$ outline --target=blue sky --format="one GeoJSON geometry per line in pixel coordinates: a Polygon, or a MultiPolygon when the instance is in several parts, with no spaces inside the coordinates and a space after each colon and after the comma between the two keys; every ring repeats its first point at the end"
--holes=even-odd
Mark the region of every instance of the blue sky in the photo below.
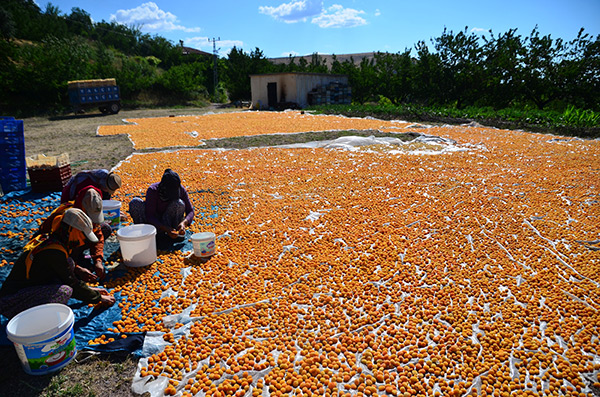
{"type": "MultiPolygon", "coordinates": [[[[73,7],[78,7],[89,13],[94,21],[113,21],[140,28],[142,32],[162,36],[177,44],[182,39],[186,46],[212,52],[212,38],[219,39],[217,45],[219,56],[225,57],[234,45],[248,52],[258,47],[267,58],[294,55],[308,55],[316,52],[324,54],[340,54],[378,51],[396,53],[412,47],[422,39],[431,47],[430,39],[440,36],[445,28],[457,32],[468,27],[468,32],[487,33],[491,29],[495,35],[516,27],[517,33],[527,37],[536,24],[541,34],[566,40],[574,39],[581,27],[594,36],[600,34],[600,0],[388,0],[384,1],[372,0],[197,0],[101,0],[55,0],[49,2],[68,15],[73,7]]],[[[43,12],[48,2],[36,0],[43,12]]]]}

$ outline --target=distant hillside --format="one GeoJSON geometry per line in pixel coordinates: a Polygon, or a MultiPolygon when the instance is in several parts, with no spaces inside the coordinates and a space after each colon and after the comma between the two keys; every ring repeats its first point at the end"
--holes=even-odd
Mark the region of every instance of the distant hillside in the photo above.
{"type": "MultiPolygon", "coordinates": [[[[364,57],[368,60],[374,59],[376,53],[372,52],[368,52],[366,53],[342,54],[335,54],[335,56],[340,63],[353,60],[355,65],[359,65],[364,57]]],[[[269,58],[269,62],[270,61],[275,64],[289,64],[293,60],[297,64],[301,58],[305,59],[307,63],[312,62],[313,54],[309,55],[289,57],[269,58]]],[[[318,54],[319,57],[325,60],[328,67],[331,67],[333,60],[334,55],[324,54],[318,54]]]]}

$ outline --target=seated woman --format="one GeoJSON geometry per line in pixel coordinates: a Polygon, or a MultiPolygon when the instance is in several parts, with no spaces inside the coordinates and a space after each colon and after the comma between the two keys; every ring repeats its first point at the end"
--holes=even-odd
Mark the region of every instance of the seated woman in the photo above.
{"type": "Polygon", "coordinates": [[[180,178],[178,174],[170,169],[166,169],[164,172],[160,182],[154,183],[147,189],[145,201],[140,198],[133,198],[129,204],[129,212],[135,224],[147,223],[156,227],[157,231],[157,235],[164,234],[168,236],[172,239],[182,239],[185,234],[185,229],[193,222],[194,214],[194,210],[189,198],[187,191],[181,184],[180,178]]]}
{"type": "Polygon", "coordinates": [[[68,201],[63,203],[52,212],[41,224],[37,234],[48,234],[52,232],[52,228],[56,218],[63,215],[69,208],[77,208],[83,210],[93,223],[94,227],[93,231],[99,241],[96,242],[88,241],[82,246],[75,249],[71,256],[74,260],[76,264],[75,269],[75,274],[84,281],[89,282],[101,280],[105,277],[104,260],[104,243],[111,233],[111,227],[104,223],[103,206],[100,190],[91,185],[85,187],[79,191],[74,201],[68,201]],[[84,251],[89,250],[91,259],[93,263],[92,272],[84,263],[88,262],[85,258],[84,251]]]}
{"type": "MultiPolygon", "coordinates": [[[[94,169],[81,171],[71,177],[63,188],[61,196],[61,204],[76,201],[85,191],[91,187],[97,188],[101,196],[101,200],[109,200],[121,186],[122,182],[121,177],[117,174],[104,169],[94,169]]],[[[106,240],[112,233],[112,227],[107,223],[101,223],[101,229],[106,240]]],[[[95,268],[100,270],[99,265],[95,268]]],[[[98,275],[103,275],[103,272],[98,275]]]]}
{"type": "Polygon", "coordinates": [[[74,272],[74,264],[70,257],[71,252],[85,243],[86,238],[92,242],[96,242],[97,238],[93,232],[93,226],[91,220],[81,209],[72,208],[65,211],[63,215],[56,219],[55,227],[50,235],[38,235],[25,246],[23,252],[15,262],[9,275],[0,288],[0,313],[10,319],[22,311],[38,305],[50,303],[59,303],[66,304],[70,298],[93,304],[98,303],[109,306],[115,303],[115,298],[103,288],[92,288],[77,277],[74,272]]]}
{"type": "Polygon", "coordinates": [[[70,201],[74,201],[81,190],[91,185],[101,191],[103,200],[108,200],[121,186],[122,181],[119,175],[104,169],[98,169],[94,170],[87,170],[81,171],[71,177],[63,188],[61,196],[61,204],[70,201]]]}

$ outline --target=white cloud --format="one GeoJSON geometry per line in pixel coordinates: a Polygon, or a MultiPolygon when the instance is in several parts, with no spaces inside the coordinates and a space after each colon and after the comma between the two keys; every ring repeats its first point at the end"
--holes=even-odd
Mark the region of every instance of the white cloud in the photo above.
{"type": "Polygon", "coordinates": [[[111,15],[110,20],[121,24],[137,26],[141,25],[144,31],[154,32],[171,31],[178,30],[186,32],[199,32],[201,28],[189,28],[178,24],[179,22],[177,16],[169,12],[161,10],[154,2],[147,2],[138,7],[131,9],[122,9],[111,15]]]}
{"type": "Polygon", "coordinates": [[[344,28],[361,26],[367,24],[367,21],[359,15],[366,13],[364,11],[347,8],[337,4],[330,7],[320,15],[317,17],[313,18],[311,22],[322,28],[344,28]]]}
{"type": "Polygon", "coordinates": [[[264,6],[259,6],[259,12],[270,16],[277,20],[283,21],[287,23],[293,23],[301,21],[306,21],[306,19],[322,13],[323,9],[323,0],[298,0],[287,3],[284,3],[276,7],[264,6]]]}
{"type": "MultiPolygon", "coordinates": [[[[212,39],[208,37],[203,37],[189,37],[184,40],[184,44],[185,46],[211,53],[213,52],[213,46],[212,39]]],[[[227,56],[231,50],[234,46],[239,49],[243,48],[243,41],[235,40],[220,40],[216,42],[216,46],[218,51],[218,55],[221,57],[227,56]]]]}
{"type": "Polygon", "coordinates": [[[296,57],[300,55],[298,52],[294,51],[288,51],[290,52],[285,52],[280,55],[283,57],[296,57]]]}
{"type": "Polygon", "coordinates": [[[381,15],[381,13],[379,9],[376,9],[375,12],[374,16],[375,15],[377,17],[381,15]]]}
{"type": "MultiPolygon", "coordinates": [[[[344,7],[338,4],[333,5],[327,9],[323,9],[323,0],[294,0],[288,3],[283,3],[276,7],[264,6],[259,6],[259,12],[270,16],[277,20],[288,23],[305,22],[310,17],[312,17],[311,22],[322,28],[344,28],[361,26],[367,24],[367,21],[359,15],[366,13],[363,11],[344,7]]],[[[380,11],[376,9],[376,16],[380,15],[380,11]]]]}
{"type": "Polygon", "coordinates": [[[471,29],[470,32],[478,33],[482,33],[487,32],[487,29],[475,27],[471,29]]]}

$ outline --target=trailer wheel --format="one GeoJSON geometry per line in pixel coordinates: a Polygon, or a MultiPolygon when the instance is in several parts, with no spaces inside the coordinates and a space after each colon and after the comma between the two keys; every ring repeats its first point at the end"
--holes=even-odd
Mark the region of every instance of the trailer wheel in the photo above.
{"type": "Polygon", "coordinates": [[[109,105],[109,109],[110,113],[115,114],[116,114],[120,111],[121,107],[120,103],[116,102],[114,102],[109,105]]]}
{"type": "Polygon", "coordinates": [[[101,113],[105,114],[109,113],[109,111],[108,107],[104,106],[100,107],[99,106],[99,110],[101,111],[101,113]]]}

